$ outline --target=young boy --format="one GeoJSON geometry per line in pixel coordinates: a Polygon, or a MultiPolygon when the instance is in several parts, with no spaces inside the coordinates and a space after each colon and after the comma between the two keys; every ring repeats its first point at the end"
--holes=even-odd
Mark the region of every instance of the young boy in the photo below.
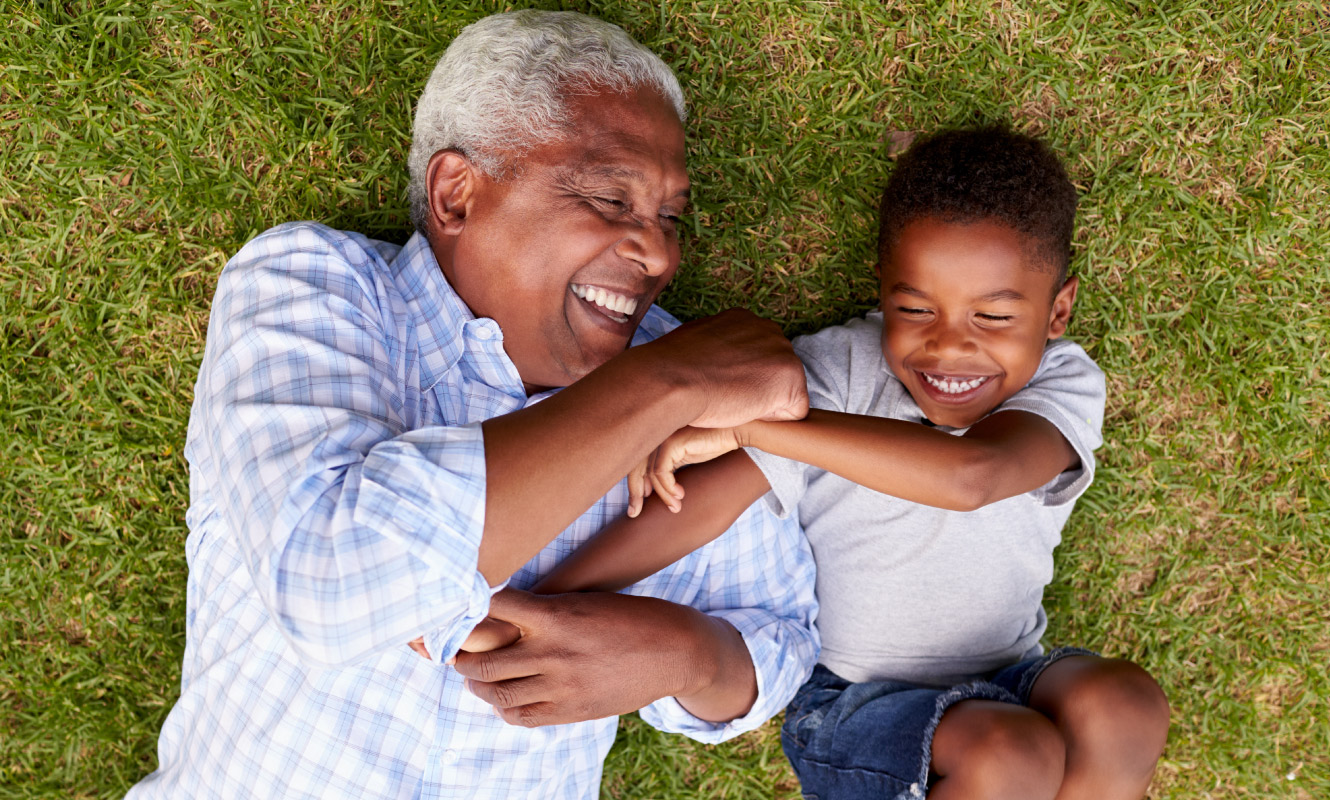
{"type": "Polygon", "coordinates": [[[781,740],[808,797],[828,798],[1141,798],[1147,787],[1168,733],[1168,704],[1156,681],[1134,664],[1067,648],[1042,655],[1042,591],[1053,575],[1052,552],[1074,503],[1092,479],[1105,398],[1103,375],[1081,348],[1061,338],[1071,316],[1078,279],[1066,277],[1076,194],[1055,156],[1037,141],[999,127],[948,132],[919,142],[902,157],[882,198],[878,272],[882,311],[794,341],[805,364],[812,411],[800,422],[752,423],[732,430],[682,430],[659,448],[646,472],[664,504],[640,505],[649,490],[642,470],[629,478],[638,519],[619,521],[572,555],[536,589],[543,592],[621,588],[719,535],[749,504],[765,493],[779,514],[797,509],[817,560],[821,661],[788,708],[781,740]],[[685,472],[688,502],[672,477],[675,467],[703,461],[685,472]]]}

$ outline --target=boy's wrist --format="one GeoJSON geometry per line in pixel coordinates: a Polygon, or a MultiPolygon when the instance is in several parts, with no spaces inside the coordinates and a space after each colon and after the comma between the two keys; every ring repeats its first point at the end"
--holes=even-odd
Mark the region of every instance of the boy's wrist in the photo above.
{"type": "Polygon", "coordinates": [[[755,420],[733,428],[736,442],[738,448],[745,448],[750,447],[761,449],[760,444],[758,444],[763,426],[771,424],[761,421],[755,420]]]}

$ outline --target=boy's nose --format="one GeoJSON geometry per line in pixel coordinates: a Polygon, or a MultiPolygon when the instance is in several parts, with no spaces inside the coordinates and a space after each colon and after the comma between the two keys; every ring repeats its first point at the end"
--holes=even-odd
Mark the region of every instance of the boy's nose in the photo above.
{"type": "Polygon", "coordinates": [[[941,358],[946,359],[969,355],[976,351],[975,345],[961,325],[938,324],[933,330],[933,334],[928,343],[927,351],[941,358]]]}

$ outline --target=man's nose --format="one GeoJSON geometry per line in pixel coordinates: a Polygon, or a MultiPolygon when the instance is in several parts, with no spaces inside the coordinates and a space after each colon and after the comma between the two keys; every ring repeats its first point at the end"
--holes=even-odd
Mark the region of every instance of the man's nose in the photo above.
{"type": "Polygon", "coordinates": [[[655,276],[665,273],[673,267],[674,249],[672,245],[672,233],[666,231],[659,221],[641,221],[633,225],[626,236],[621,240],[616,250],[619,255],[638,263],[648,275],[655,276]]]}

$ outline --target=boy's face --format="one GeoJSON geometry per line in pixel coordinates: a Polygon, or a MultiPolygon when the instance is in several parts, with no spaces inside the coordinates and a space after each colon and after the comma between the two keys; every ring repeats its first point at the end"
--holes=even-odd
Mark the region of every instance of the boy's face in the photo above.
{"type": "Polygon", "coordinates": [[[1027,384],[1039,366],[1047,341],[1063,335],[1070,317],[1078,282],[1072,277],[1054,294],[1055,275],[1033,262],[1026,236],[999,222],[984,220],[963,224],[924,217],[907,225],[878,268],[884,324],[882,346],[885,359],[931,422],[950,427],[969,427],[1027,384]]]}

